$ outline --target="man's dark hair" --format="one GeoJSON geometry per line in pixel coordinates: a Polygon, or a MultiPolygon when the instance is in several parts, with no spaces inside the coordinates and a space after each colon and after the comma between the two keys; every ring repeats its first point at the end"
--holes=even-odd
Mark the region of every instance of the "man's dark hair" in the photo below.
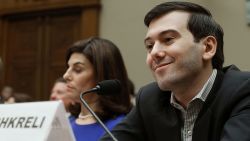
{"type": "Polygon", "coordinates": [[[147,27],[150,25],[151,21],[173,11],[177,11],[177,10],[181,11],[185,11],[191,14],[188,20],[187,28],[192,34],[194,36],[195,42],[199,42],[202,38],[209,36],[213,36],[216,38],[217,42],[217,49],[215,55],[212,60],[212,62],[213,68],[220,69],[222,69],[224,61],[223,44],[223,34],[224,36],[223,30],[220,25],[216,23],[216,22],[212,17],[211,13],[205,8],[197,4],[192,3],[188,2],[167,2],[160,4],[155,7],[149,11],[146,15],[144,19],[144,22],[147,27]]]}

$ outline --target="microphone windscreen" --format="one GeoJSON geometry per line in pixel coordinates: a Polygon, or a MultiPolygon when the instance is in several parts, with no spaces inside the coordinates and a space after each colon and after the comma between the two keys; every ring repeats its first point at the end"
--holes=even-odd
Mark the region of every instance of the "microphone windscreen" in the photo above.
{"type": "Polygon", "coordinates": [[[97,93],[101,95],[113,95],[117,94],[121,92],[121,82],[119,80],[115,79],[113,80],[106,80],[102,81],[97,84],[100,88],[100,89],[97,93]]]}

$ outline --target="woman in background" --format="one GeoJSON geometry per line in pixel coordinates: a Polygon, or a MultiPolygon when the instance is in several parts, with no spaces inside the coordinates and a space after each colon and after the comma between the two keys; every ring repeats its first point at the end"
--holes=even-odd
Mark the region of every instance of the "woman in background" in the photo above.
{"type": "MultiPolygon", "coordinates": [[[[67,51],[66,58],[68,68],[64,75],[64,78],[67,82],[67,88],[68,94],[80,103],[80,94],[96,86],[98,82],[105,80],[113,79],[117,79],[121,81],[122,87],[121,92],[115,95],[111,96],[98,95],[95,93],[86,94],[83,98],[104,123],[110,131],[118,122],[120,122],[130,110],[132,106],[130,99],[130,83],[122,56],[119,50],[115,44],[108,40],[96,37],[95,37],[80,41],[76,43],[67,51]]],[[[96,120],[84,106],[85,105],[81,104],[81,110],[79,114],[75,119],[71,121],[71,125],[75,136],[77,141],[97,141],[105,132],[96,120]]]]}

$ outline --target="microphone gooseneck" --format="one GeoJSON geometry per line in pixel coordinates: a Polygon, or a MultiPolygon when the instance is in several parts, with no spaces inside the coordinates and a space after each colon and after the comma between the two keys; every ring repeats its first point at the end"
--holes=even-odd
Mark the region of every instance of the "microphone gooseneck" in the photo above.
{"type": "Polygon", "coordinates": [[[97,121],[103,128],[106,132],[112,139],[114,141],[118,141],[114,136],[108,129],[106,126],[95,113],[89,106],[87,103],[83,98],[84,95],[93,92],[97,92],[97,94],[102,95],[113,95],[119,93],[120,93],[121,89],[121,84],[119,80],[105,80],[103,81],[98,83],[97,86],[91,89],[80,94],[80,99],[81,101],[88,110],[94,117],[97,121]]]}

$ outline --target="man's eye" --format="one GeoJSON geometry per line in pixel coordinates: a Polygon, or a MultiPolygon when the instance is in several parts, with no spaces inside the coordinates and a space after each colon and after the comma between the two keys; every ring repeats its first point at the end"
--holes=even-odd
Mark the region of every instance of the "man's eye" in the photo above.
{"type": "Polygon", "coordinates": [[[164,39],[166,43],[167,42],[170,42],[175,38],[173,37],[168,37],[164,39]]]}
{"type": "Polygon", "coordinates": [[[153,45],[149,44],[150,45],[145,45],[145,46],[147,50],[152,49],[153,45]]]}
{"type": "Polygon", "coordinates": [[[152,50],[153,46],[152,44],[146,44],[145,46],[146,50],[150,52],[152,50]]]}

